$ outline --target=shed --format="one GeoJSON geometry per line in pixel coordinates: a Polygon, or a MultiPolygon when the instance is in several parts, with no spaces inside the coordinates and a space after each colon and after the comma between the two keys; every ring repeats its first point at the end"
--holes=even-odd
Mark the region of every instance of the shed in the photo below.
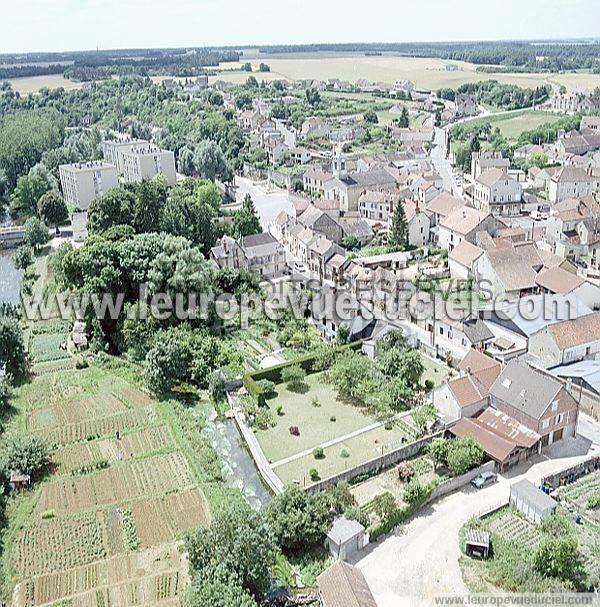
{"type": "Polygon", "coordinates": [[[12,490],[14,491],[28,488],[31,482],[30,475],[24,473],[19,470],[12,470],[10,473],[10,478],[9,483],[12,490]]]}
{"type": "Polygon", "coordinates": [[[514,506],[524,514],[529,519],[535,523],[539,523],[544,518],[553,514],[557,506],[557,502],[527,480],[525,479],[511,485],[510,493],[510,504],[514,506]]]}
{"type": "Polygon", "coordinates": [[[343,560],[355,553],[363,549],[369,542],[369,536],[364,527],[356,521],[348,519],[344,517],[339,517],[334,520],[333,524],[326,537],[325,545],[333,557],[343,560]]]}
{"type": "Polygon", "coordinates": [[[465,551],[469,556],[487,559],[490,548],[490,536],[488,532],[477,529],[467,529],[465,536],[465,551]]]}
{"type": "Polygon", "coordinates": [[[341,561],[337,561],[321,574],[317,579],[319,587],[321,600],[323,607],[378,607],[362,572],[355,567],[341,561]]]}

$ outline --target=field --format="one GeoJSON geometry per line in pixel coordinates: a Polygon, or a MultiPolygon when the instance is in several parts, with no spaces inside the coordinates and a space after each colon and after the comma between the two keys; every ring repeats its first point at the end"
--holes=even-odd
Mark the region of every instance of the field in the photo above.
{"type": "MultiPolygon", "coordinates": [[[[600,85],[600,76],[586,73],[562,74],[490,74],[477,72],[474,64],[464,62],[435,59],[404,57],[387,54],[380,56],[366,56],[362,54],[346,54],[322,52],[290,55],[263,55],[250,61],[257,79],[271,80],[277,78],[290,80],[339,78],[353,82],[364,77],[371,81],[382,81],[390,84],[399,79],[408,79],[414,82],[416,86],[433,90],[444,87],[456,88],[462,84],[492,78],[504,83],[514,84],[527,88],[553,83],[563,84],[569,88],[593,88],[600,85]],[[267,63],[271,68],[271,73],[257,73],[258,65],[262,62],[267,63]],[[454,65],[458,69],[451,71],[445,70],[445,65],[454,65]]],[[[230,73],[223,71],[211,80],[222,79],[232,82],[245,82],[249,73],[237,71],[230,73]]],[[[236,64],[222,64],[222,68],[228,70],[234,68],[236,64]]]]}
{"type": "Polygon", "coordinates": [[[10,499],[7,509],[9,524],[6,534],[1,590],[9,598],[12,586],[16,583],[15,606],[30,607],[68,599],[70,605],[180,605],[179,594],[187,582],[187,567],[176,543],[186,531],[209,524],[210,509],[202,488],[194,453],[172,412],[172,403],[158,403],[131,382],[125,372],[118,374],[97,365],[82,369],[47,370],[19,389],[16,401],[23,429],[44,438],[52,447],[53,473],[33,491],[10,499]]]}
{"type": "Polygon", "coordinates": [[[82,88],[83,83],[69,80],[63,77],[62,74],[50,74],[52,75],[35,76],[19,78],[9,79],[11,85],[13,90],[22,94],[36,93],[41,89],[45,87],[52,89],[61,87],[67,90],[73,90],[82,88]]]}
{"type": "Polygon", "coordinates": [[[338,398],[335,388],[326,383],[323,372],[306,376],[306,389],[300,393],[291,391],[283,384],[277,385],[277,396],[267,401],[277,425],[265,430],[255,430],[257,439],[277,475],[285,482],[297,481],[310,485],[309,470],[315,467],[322,479],[379,455],[396,445],[413,438],[417,433],[409,413],[389,425],[354,406],[338,398]],[[323,448],[325,457],[318,460],[311,454],[316,447],[323,448]],[[292,435],[288,429],[294,426],[298,428],[299,436],[292,435]]]}

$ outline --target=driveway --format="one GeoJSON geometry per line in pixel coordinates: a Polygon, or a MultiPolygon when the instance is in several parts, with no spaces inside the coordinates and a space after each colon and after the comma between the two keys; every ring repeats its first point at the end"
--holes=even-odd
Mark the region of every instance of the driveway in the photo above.
{"type": "MultiPolygon", "coordinates": [[[[435,597],[442,595],[464,595],[469,593],[463,582],[458,560],[461,554],[459,546],[458,531],[470,519],[485,513],[508,501],[510,485],[525,477],[536,484],[547,474],[561,470],[586,458],[590,449],[590,441],[579,437],[560,446],[560,452],[540,457],[527,467],[514,469],[508,476],[500,477],[496,484],[478,491],[470,486],[462,491],[450,495],[428,506],[394,534],[368,547],[355,563],[365,576],[379,607],[429,606],[435,603],[435,597]],[[563,452],[570,452],[569,456],[563,457],[563,452]]],[[[591,449],[597,451],[597,444],[591,449]]]]}
{"type": "Polygon", "coordinates": [[[293,215],[293,206],[286,191],[274,188],[269,188],[265,182],[254,182],[250,179],[242,177],[236,176],[235,183],[237,187],[236,202],[242,202],[246,194],[250,194],[252,198],[260,218],[263,230],[268,231],[268,227],[282,210],[284,210],[293,215]]]}

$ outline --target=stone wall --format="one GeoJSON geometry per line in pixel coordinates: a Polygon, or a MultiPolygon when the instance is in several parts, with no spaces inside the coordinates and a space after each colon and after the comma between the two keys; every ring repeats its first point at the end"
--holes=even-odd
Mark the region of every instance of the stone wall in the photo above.
{"type": "Polygon", "coordinates": [[[493,472],[495,468],[495,463],[492,461],[485,463],[477,468],[457,477],[451,478],[439,484],[433,491],[428,501],[434,501],[467,485],[476,477],[483,472],[493,472]]]}
{"type": "Polygon", "coordinates": [[[542,486],[548,487],[552,490],[575,481],[580,478],[596,470],[600,469],[600,456],[593,456],[588,459],[575,465],[560,471],[554,474],[546,476],[542,480],[542,486]]]}

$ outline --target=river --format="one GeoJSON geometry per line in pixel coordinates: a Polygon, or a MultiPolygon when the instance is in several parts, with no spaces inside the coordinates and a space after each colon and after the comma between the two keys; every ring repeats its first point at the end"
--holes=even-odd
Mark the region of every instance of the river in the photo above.
{"type": "MultiPolygon", "coordinates": [[[[19,302],[21,271],[17,270],[13,262],[14,251],[4,250],[0,250],[0,302],[6,302],[15,304],[19,302]]],[[[12,225],[12,220],[8,214],[4,214],[0,206],[0,227],[7,227],[12,225]]]]}

